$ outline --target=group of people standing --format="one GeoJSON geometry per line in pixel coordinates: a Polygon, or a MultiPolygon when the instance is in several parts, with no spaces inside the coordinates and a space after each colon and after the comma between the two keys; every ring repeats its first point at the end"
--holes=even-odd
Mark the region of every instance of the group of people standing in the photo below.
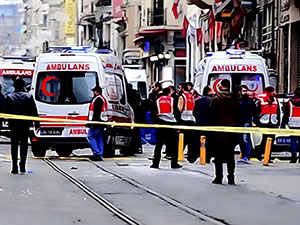
{"type": "MultiPolygon", "coordinates": [[[[149,99],[152,104],[152,120],[156,123],[174,126],[178,125],[195,126],[212,126],[249,127],[256,126],[266,128],[278,128],[287,125],[291,128],[300,128],[300,88],[295,89],[295,95],[285,106],[283,112],[283,119],[281,123],[281,112],[279,100],[275,96],[275,89],[271,86],[266,87],[262,94],[255,95],[250,91],[246,85],[240,85],[237,93],[232,93],[230,90],[231,85],[229,80],[223,79],[217,88],[219,90],[215,93],[213,89],[206,85],[201,96],[194,88],[190,82],[180,84],[177,89],[173,86],[162,89],[159,82],[154,83],[149,99]]],[[[190,163],[194,163],[199,156],[200,142],[200,136],[206,136],[206,147],[207,151],[206,158],[206,162],[210,163],[212,156],[215,167],[215,178],[211,183],[218,184],[222,184],[223,178],[223,163],[227,163],[228,184],[235,184],[235,162],[234,151],[236,146],[240,145],[241,155],[240,163],[250,163],[250,156],[261,160],[264,153],[267,138],[271,136],[273,145],[275,139],[275,135],[268,135],[264,134],[259,148],[253,148],[249,133],[242,134],[222,132],[209,132],[189,130],[184,130],[165,128],[159,128],[157,132],[157,143],[154,150],[154,155],[151,168],[159,168],[162,146],[166,144],[166,153],[171,159],[171,168],[180,168],[183,166],[177,163],[178,151],[178,136],[179,132],[184,133],[184,146],[188,145],[187,159],[190,163]]],[[[297,162],[297,156],[298,138],[292,136],[291,141],[291,149],[292,155],[290,163],[297,162]]],[[[270,157],[268,163],[272,163],[270,157]]]]}

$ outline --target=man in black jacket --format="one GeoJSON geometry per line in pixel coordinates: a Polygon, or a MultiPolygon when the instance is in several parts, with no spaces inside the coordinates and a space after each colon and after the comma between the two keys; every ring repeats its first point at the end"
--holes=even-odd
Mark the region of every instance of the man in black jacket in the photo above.
{"type": "MultiPolygon", "coordinates": [[[[32,121],[26,120],[10,120],[9,125],[11,132],[11,147],[12,165],[12,169],[11,174],[18,174],[18,149],[20,143],[20,161],[19,165],[21,174],[26,173],[26,161],[28,149],[28,145],[29,129],[32,125],[32,121]]],[[[31,94],[26,92],[24,88],[25,88],[25,81],[21,79],[16,79],[14,82],[14,88],[15,88],[14,92],[7,97],[7,112],[11,114],[19,115],[34,116],[38,116],[37,109],[33,98],[31,94]]]]}
{"type": "MultiPolygon", "coordinates": [[[[249,90],[247,86],[245,85],[240,85],[239,90],[239,100],[241,113],[240,120],[242,126],[245,127],[252,127],[256,114],[256,107],[255,103],[253,99],[249,97],[249,90]]],[[[245,134],[241,134],[239,142],[240,147],[242,155],[241,159],[237,162],[244,163],[250,163],[250,158],[252,147],[250,133],[243,133],[245,134]]]]}

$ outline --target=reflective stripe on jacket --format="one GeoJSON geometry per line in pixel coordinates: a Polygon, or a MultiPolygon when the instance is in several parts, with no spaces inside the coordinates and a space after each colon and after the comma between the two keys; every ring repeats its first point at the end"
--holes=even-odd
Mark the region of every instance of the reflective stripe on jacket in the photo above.
{"type": "Polygon", "coordinates": [[[261,94],[256,97],[259,99],[261,107],[261,112],[259,116],[259,120],[261,124],[267,124],[271,123],[273,125],[277,125],[278,123],[277,114],[278,106],[279,106],[277,98],[274,98],[274,101],[270,104],[267,100],[267,94],[261,94]]]}
{"type": "Polygon", "coordinates": [[[157,104],[158,112],[157,116],[161,119],[168,122],[176,122],[176,120],[173,111],[173,98],[170,96],[161,96],[156,102],[157,104]]]}
{"type": "Polygon", "coordinates": [[[108,106],[107,108],[107,102],[105,98],[101,95],[99,95],[95,97],[90,104],[89,108],[88,119],[88,120],[92,121],[93,120],[94,110],[94,106],[97,99],[100,98],[102,101],[102,107],[101,112],[99,118],[100,119],[96,121],[107,121],[108,119],[107,110],[108,106]]]}
{"type": "Polygon", "coordinates": [[[193,117],[193,112],[195,104],[195,101],[193,95],[189,93],[185,93],[185,91],[182,95],[183,99],[184,99],[184,103],[183,110],[181,113],[181,119],[184,121],[196,121],[194,115],[193,117]]]}

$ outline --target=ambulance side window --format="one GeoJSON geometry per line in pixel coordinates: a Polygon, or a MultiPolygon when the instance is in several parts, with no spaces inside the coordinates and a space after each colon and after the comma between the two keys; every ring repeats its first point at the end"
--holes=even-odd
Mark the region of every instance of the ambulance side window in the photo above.
{"type": "Polygon", "coordinates": [[[106,93],[105,94],[107,97],[109,102],[116,103],[120,103],[124,105],[126,103],[125,98],[125,94],[123,81],[119,75],[113,74],[106,74],[106,84],[107,88],[105,88],[106,93]]]}
{"type": "Polygon", "coordinates": [[[91,101],[91,100],[93,97],[93,93],[91,90],[95,85],[96,87],[96,73],[94,72],[85,72],[85,74],[84,75],[80,73],[74,74],[72,77],[72,89],[77,101],[77,103],[85,103],[91,101]]]}

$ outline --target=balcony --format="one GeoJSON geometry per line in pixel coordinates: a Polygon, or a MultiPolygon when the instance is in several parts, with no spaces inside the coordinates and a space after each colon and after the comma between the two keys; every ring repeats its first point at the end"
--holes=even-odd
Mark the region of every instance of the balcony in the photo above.
{"type": "Polygon", "coordinates": [[[158,26],[167,25],[167,8],[163,9],[158,9],[154,10],[149,8],[147,10],[147,18],[148,18],[147,22],[147,26],[158,26]]]}

